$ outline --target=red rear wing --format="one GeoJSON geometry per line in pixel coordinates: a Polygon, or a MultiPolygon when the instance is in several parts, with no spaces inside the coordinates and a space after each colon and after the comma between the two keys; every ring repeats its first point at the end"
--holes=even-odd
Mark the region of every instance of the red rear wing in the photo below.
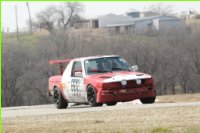
{"type": "Polygon", "coordinates": [[[49,60],[49,64],[52,64],[50,65],[55,64],[59,64],[60,68],[60,74],[61,76],[63,72],[62,65],[63,64],[68,63],[72,60],[70,59],[65,59],[61,60],[49,60]]]}
{"type": "Polygon", "coordinates": [[[64,59],[62,60],[49,60],[49,62],[51,65],[54,64],[59,64],[68,63],[72,60],[70,59],[64,59]]]}

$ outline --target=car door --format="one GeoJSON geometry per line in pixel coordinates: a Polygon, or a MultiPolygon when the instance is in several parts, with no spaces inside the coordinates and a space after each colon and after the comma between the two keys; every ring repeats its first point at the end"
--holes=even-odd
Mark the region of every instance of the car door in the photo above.
{"type": "Polygon", "coordinates": [[[86,102],[85,95],[84,97],[85,91],[84,93],[83,77],[83,72],[82,65],[80,61],[75,61],[73,64],[71,73],[71,77],[69,93],[70,93],[71,99],[74,102],[86,102]]]}

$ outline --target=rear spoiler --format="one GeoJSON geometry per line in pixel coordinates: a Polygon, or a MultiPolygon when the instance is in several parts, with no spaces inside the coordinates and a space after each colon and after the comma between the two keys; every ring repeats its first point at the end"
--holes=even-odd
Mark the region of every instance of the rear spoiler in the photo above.
{"type": "Polygon", "coordinates": [[[63,64],[68,63],[72,60],[70,59],[64,59],[62,60],[49,60],[49,64],[53,65],[54,64],[59,64],[60,68],[60,74],[61,76],[63,72],[62,65],[63,64]]]}

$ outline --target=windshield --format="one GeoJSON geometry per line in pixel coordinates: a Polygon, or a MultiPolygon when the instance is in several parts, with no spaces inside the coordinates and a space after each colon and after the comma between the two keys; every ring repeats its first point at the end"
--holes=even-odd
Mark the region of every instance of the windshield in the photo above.
{"type": "Polygon", "coordinates": [[[107,57],[103,58],[91,59],[85,61],[84,63],[85,69],[86,74],[89,75],[101,73],[103,73],[117,71],[131,71],[131,67],[123,58],[119,57],[107,57]]]}

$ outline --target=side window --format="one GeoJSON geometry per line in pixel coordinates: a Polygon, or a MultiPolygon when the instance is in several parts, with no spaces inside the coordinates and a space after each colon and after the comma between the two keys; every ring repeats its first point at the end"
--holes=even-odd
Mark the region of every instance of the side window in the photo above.
{"type": "Polygon", "coordinates": [[[82,67],[81,62],[74,62],[73,64],[71,76],[73,77],[77,77],[75,74],[75,72],[79,72],[82,73],[82,67]]]}

